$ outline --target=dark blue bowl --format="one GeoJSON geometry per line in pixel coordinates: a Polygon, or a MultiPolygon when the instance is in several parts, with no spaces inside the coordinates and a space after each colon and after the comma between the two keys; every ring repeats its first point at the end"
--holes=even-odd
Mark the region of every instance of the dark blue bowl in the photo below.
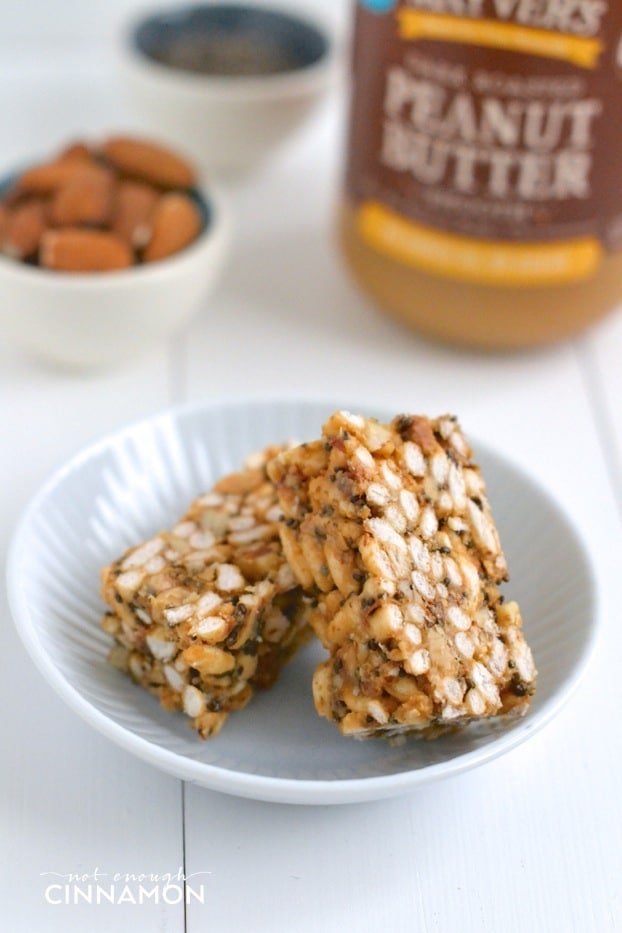
{"type": "Polygon", "coordinates": [[[131,35],[130,42],[139,54],[157,63],[182,71],[226,77],[249,77],[272,74],[281,74],[311,67],[319,63],[329,52],[329,40],[317,27],[294,14],[249,5],[216,3],[208,5],[195,5],[153,14],[142,20],[131,35]]]}

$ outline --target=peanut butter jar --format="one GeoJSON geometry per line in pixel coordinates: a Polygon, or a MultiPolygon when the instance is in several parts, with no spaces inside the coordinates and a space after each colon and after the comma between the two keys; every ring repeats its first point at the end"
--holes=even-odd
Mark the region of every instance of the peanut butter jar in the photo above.
{"type": "Polygon", "coordinates": [[[427,335],[455,343],[493,349],[528,347],[571,336],[613,309],[622,299],[622,4],[613,0],[357,0],[353,36],[352,83],[347,143],[344,199],[340,211],[340,243],[354,278],[380,308],[427,335]]]}

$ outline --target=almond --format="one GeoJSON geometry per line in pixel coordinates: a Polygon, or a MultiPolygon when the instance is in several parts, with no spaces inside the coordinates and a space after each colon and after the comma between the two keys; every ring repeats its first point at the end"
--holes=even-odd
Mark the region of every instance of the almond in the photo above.
{"type": "Polygon", "coordinates": [[[18,259],[26,259],[36,254],[38,249],[41,238],[47,228],[46,207],[44,202],[40,200],[29,200],[21,203],[8,213],[5,231],[3,237],[3,250],[6,254],[18,259]]]}
{"type": "Polygon", "coordinates": [[[50,209],[50,220],[56,226],[87,225],[102,226],[108,223],[112,214],[114,181],[111,173],[103,169],[89,167],[73,176],[57,190],[53,197],[50,209]]]}
{"type": "Polygon", "coordinates": [[[143,261],[150,262],[165,258],[181,250],[196,238],[202,226],[202,217],[196,204],[189,196],[179,193],[172,192],[164,195],[160,198],[153,215],[153,231],[152,236],[143,253],[143,261]]]}
{"type": "Polygon", "coordinates": [[[91,151],[85,143],[81,142],[74,142],[63,149],[57,158],[57,161],[70,161],[93,162],[93,157],[91,151]]]}
{"type": "Polygon", "coordinates": [[[52,194],[83,171],[92,170],[98,172],[102,170],[94,162],[87,166],[84,161],[76,159],[66,159],[61,161],[50,162],[36,166],[25,171],[18,180],[17,189],[19,193],[40,194],[52,194]]]}
{"type": "Polygon", "coordinates": [[[51,270],[73,272],[112,271],[122,269],[132,265],[133,255],[128,245],[115,235],[105,232],[72,228],[66,228],[58,230],[48,230],[42,238],[40,248],[40,264],[51,270]]]}
{"type": "Polygon", "coordinates": [[[196,172],[189,162],[161,145],[135,138],[134,137],[110,137],[101,147],[101,154],[121,172],[127,175],[158,186],[172,188],[190,188],[196,183],[196,172]]]}
{"type": "Polygon", "coordinates": [[[155,208],[160,196],[156,189],[149,185],[140,182],[128,181],[122,181],[117,185],[114,213],[111,226],[112,231],[134,248],[141,249],[148,243],[152,234],[152,218],[155,208]]]}

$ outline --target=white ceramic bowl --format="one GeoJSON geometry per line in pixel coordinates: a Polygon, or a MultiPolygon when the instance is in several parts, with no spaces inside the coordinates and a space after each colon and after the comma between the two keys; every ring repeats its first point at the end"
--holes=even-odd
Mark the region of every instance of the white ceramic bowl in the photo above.
{"type": "Polygon", "coordinates": [[[576,530],[548,494],[519,469],[482,444],[475,444],[511,573],[507,592],[520,601],[528,639],[539,671],[538,687],[529,713],[522,719],[486,724],[430,741],[411,741],[396,747],[380,740],[361,742],[343,737],[335,726],[315,714],[311,688],[313,670],[325,653],[316,641],[309,644],[287,665],[273,689],[257,694],[245,710],[232,714],[218,737],[201,742],[183,715],[164,711],[155,698],[105,662],[111,642],[99,625],[105,607],[99,596],[99,569],[132,545],[173,524],[194,498],[220,476],[239,467],[245,455],[270,443],[318,437],[321,424],[335,408],[345,407],[386,418],[394,414],[352,404],[300,400],[254,401],[195,405],[171,410],[106,438],[78,455],[49,480],[24,513],[12,541],[8,564],[8,591],[13,617],[25,645],[41,672],[75,712],[118,745],[165,771],[208,788],[255,799],[302,804],[333,804],[391,797],[483,764],[525,742],[556,715],[577,685],[591,655],[598,627],[592,569],[576,530]]]}
{"type": "Polygon", "coordinates": [[[302,12],[292,3],[289,8],[230,2],[225,2],[159,11],[136,20],[127,28],[120,54],[121,71],[136,120],[147,132],[154,132],[188,152],[207,175],[234,176],[242,174],[262,161],[301,126],[334,83],[338,70],[337,44],[332,29],[314,13],[302,12]],[[185,37],[194,42],[202,35],[215,40],[221,49],[226,42],[239,40],[251,48],[259,47],[264,39],[291,57],[292,67],[278,73],[246,74],[199,73],[164,64],[157,58],[162,48],[185,37]]]}
{"type": "Polygon", "coordinates": [[[203,231],[191,245],[170,258],[114,272],[64,273],[30,266],[0,254],[0,340],[10,339],[39,359],[77,369],[108,368],[123,365],[151,350],[155,345],[182,327],[190,317],[201,310],[203,301],[215,284],[224,261],[229,233],[229,224],[221,196],[212,192],[197,197],[204,210],[206,219],[203,231]]]}

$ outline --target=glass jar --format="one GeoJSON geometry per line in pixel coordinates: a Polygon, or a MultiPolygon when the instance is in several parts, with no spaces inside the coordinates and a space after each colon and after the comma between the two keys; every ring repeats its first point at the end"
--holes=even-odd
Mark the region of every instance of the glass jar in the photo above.
{"type": "Polygon", "coordinates": [[[622,5],[612,0],[358,0],[354,23],[352,84],[344,194],[340,219],[341,247],[354,277],[380,308],[424,333],[456,343],[491,348],[525,347],[571,336],[612,309],[622,298],[622,5]]]}

